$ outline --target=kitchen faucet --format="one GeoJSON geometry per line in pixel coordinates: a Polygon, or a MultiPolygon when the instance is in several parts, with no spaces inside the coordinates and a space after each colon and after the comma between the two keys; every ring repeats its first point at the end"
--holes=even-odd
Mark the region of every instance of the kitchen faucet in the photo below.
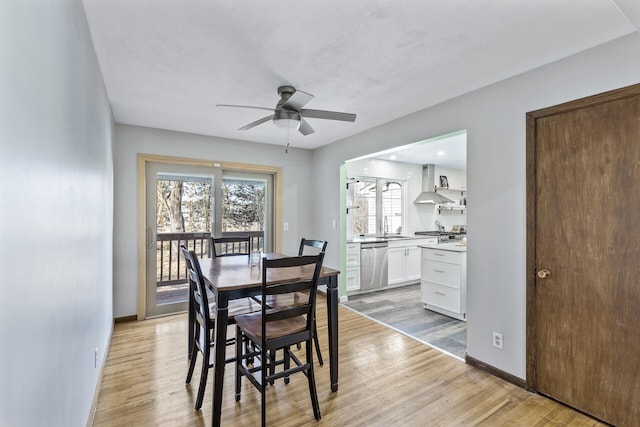
{"type": "Polygon", "coordinates": [[[388,217],[385,215],[383,218],[383,231],[384,237],[386,237],[388,232],[388,217]]]}

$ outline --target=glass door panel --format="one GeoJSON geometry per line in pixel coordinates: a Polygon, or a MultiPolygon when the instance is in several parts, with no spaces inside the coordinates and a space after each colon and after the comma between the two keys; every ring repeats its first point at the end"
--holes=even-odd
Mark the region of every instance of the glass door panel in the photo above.
{"type": "Polygon", "coordinates": [[[146,297],[147,317],[183,311],[187,310],[188,286],[185,263],[180,250],[181,244],[194,251],[200,257],[209,257],[209,240],[215,220],[215,185],[220,182],[220,169],[192,166],[150,163],[147,169],[147,219],[149,240],[147,247],[147,293],[146,297]]]}
{"type": "Polygon", "coordinates": [[[222,171],[221,218],[219,236],[248,235],[252,237],[252,249],[267,252],[273,251],[273,176],[269,174],[252,173],[239,171],[222,171]]]}

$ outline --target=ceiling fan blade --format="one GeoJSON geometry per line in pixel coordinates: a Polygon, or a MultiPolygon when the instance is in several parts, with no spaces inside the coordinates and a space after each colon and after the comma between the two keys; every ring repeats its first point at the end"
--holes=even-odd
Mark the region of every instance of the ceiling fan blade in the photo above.
{"type": "Polygon", "coordinates": [[[216,106],[221,107],[232,107],[245,108],[258,109],[263,110],[272,111],[275,109],[271,108],[262,107],[252,106],[239,105],[223,104],[216,104],[216,106]]]}
{"type": "Polygon", "coordinates": [[[247,130],[273,119],[275,115],[269,115],[246,125],[238,129],[239,130],[247,130]]]}
{"type": "Polygon", "coordinates": [[[303,109],[299,111],[301,116],[307,118],[315,118],[331,120],[337,120],[342,121],[355,122],[356,114],[330,111],[320,110],[307,109],[303,109]]]}
{"type": "Polygon", "coordinates": [[[315,132],[313,128],[303,119],[301,117],[299,128],[298,127],[299,132],[306,136],[315,132]]]}
{"type": "Polygon", "coordinates": [[[314,98],[314,95],[298,90],[296,90],[287,100],[282,106],[286,109],[298,111],[311,100],[314,98]]]}

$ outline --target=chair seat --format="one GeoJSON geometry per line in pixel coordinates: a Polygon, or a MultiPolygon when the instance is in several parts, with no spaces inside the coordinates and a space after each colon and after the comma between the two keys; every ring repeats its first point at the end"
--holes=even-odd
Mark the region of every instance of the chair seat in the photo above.
{"type": "MultiPolygon", "coordinates": [[[[303,315],[297,317],[270,322],[266,326],[266,335],[267,340],[294,334],[306,330],[306,321],[303,315]]],[[[262,338],[262,312],[242,315],[237,316],[235,320],[237,326],[241,328],[248,335],[254,340],[259,342],[262,338]]]]}
{"type": "MultiPolygon", "coordinates": [[[[267,297],[267,305],[273,309],[278,310],[285,309],[285,308],[298,306],[303,303],[308,296],[303,292],[297,292],[293,293],[289,293],[276,295],[271,295],[267,297]]],[[[323,366],[323,360],[318,336],[316,323],[314,321],[314,337],[313,337],[319,364],[323,366]]],[[[261,296],[251,297],[260,304],[261,302],[261,296]]],[[[298,348],[300,348],[300,344],[298,344],[298,348]]]]}

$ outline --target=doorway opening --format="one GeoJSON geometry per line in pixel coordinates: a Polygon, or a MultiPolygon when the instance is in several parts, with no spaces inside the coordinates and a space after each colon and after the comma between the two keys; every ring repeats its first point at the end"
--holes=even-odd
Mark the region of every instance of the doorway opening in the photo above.
{"type": "Polygon", "coordinates": [[[341,166],[341,187],[343,192],[342,227],[345,246],[343,263],[346,297],[342,299],[344,305],[362,314],[464,361],[466,350],[466,249],[467,213],[466,150],[467,136],[466,129],[456,132],[348,160],[341,166]],[[421,244],[433,244],[443,250],[452,242],[443,240],[446,233],[463,247],[456,255],[458,260],[447,265],[449,274],[459,274],[452,283],[428,283],[437,280],[424,276],[421,244]],[[383,277],[371,285],[367,278],[380,276],[375,272],[365,271],[372,263],[363,261],[363,247],[373,244],[387,244],[388,248],[376,249],[379,263],[388,264],[388,268],[381,269],[383,277]],[[418,203],[417,198],[425,191],[436,192],[446,197],[451,203],[418,203]],[[424,295],[429,291],[441,291],[450,293],[452,300],[440,301],[435,304],[424,295]],[[423,171],[427,165],[435,169],[435,180],[431,172],[431,182],[426,183],[423,171]],[[424,233],[435,233],[427,240],[424,233]]]}

